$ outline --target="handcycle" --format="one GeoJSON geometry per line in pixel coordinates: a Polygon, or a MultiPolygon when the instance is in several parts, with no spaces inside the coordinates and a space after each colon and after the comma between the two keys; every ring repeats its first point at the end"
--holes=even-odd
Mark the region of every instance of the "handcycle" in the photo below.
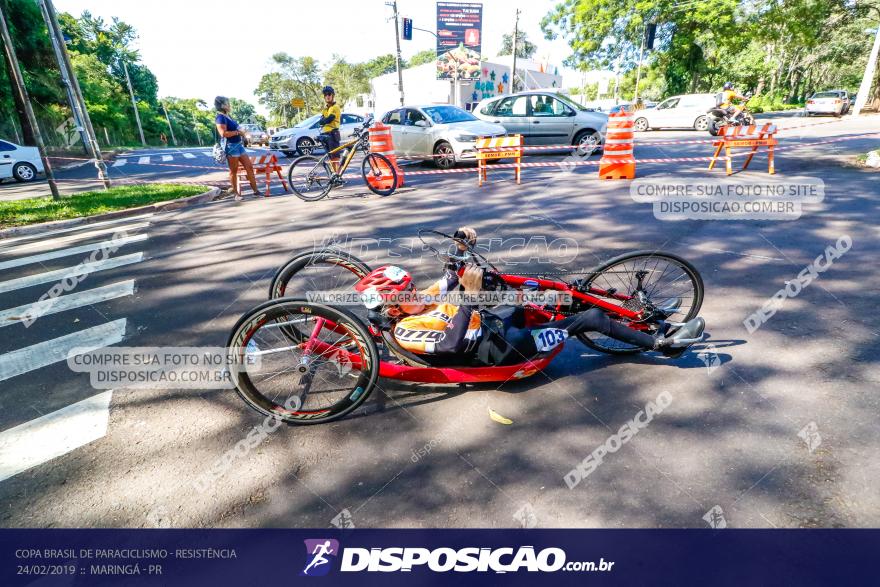
{"type": "MultiPolygon", "coordinates": [[[[380,378],[431,384],[456,384],[509,381],[528,377],[544,369],[563,348],[563,344],[513,365],[484,366],[464,357],[455,361],[410,353],[397,344],[389,327],[378,322],[362,305],[352,304],[349,308],[308,298],[318,292],[327,300],[348,294],[353,301],[354,284],[372,271],[366,263],[333,244],[294,256],[278,270],[270,286],[269,299],[243,315],[235,325],[226,344],[231,378],[240,397],[256,411],[292,424],[313,424],[335,420],[357,409],[370,395],[380,378]]],[[[668,332],[698,315],[704,295],[703,279],[693,265],[675,254],[653,251],[636,251],[618,256],[586,271],[524,274],[502,272],[473,246],[456,237],[432,230],[421,230],[418,237],[448,270],[461,271],[468,263],[484,267],[484,290],[562,291],[570,295],[569,302],[549,305],[526,304],[522,312],[527,327],[546,324],[597,307],[615,320],[647,333],[668,332]],[[561,273],[571,276],[560,280],[561,273]]],[[[603,353],[624,355],[642,352],[641,348],[595,333],[577,334],[581,343],[603,353]]]]}
{"type": "Polygon", "coordinates": [[[384,155],[369,152],[369,136],[368,129],[372,121],[372,117],[368,117],[362,126],[354,129],[353,139],[332,150],[327,148],[327,137],[320,134],[317,138],[323,145],[326,154],[320,157],[309,155],[301,156],[292,162],[287,173],[289,185],[298,197],[306,201],[316,201],[326,196],[335,187],[344,185],[342,177],[349,166],[356,152],[361,151],[365,154],[361,167],[361,173],[369,189],[378,195],[385,196],[391,195],[398,187],[398,174],[392,162],[384,155]],[[338,164],[338,171],[333,168],[331,156],[340,153],[340,160],[338,164]]]}

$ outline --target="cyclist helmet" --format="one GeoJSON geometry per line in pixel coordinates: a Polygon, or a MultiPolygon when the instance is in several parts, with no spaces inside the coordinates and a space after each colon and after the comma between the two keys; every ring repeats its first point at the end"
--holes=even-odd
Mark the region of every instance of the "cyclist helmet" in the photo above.
{"type": "Polygon", "coordinates": [[[416,290],[410,274],[401,268],[393,265],[378,267],[354,285],[356,289],[361,295],[361,300],[367,308],[372,310],[388,305],[397,306],[395,299],[398,295],[416,290]]]}
{"type": "Polygon", "coordinates": [[[729,90],[733,88],[733,83],[731,82],[725,82],[723,86],[724,91],[725,90],[729,90]]]}
{"type": "Polygon", "coordinates": [[[324,96],[329,95],[335,95],[335,91],[333,87],[329,85],[327,85],[322,89],[322,93],[324,96]]]}

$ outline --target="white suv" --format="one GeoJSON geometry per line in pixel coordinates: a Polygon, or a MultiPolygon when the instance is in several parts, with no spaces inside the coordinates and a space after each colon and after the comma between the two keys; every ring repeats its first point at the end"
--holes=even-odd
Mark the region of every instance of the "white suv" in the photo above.
{"type": "Polygon", "coordinates": [[[10,177],[20,182],[32,181],[37,178],[37,174],[45,171],[37,148],[20,146],[0,139],[0,181],[10,177]]]}

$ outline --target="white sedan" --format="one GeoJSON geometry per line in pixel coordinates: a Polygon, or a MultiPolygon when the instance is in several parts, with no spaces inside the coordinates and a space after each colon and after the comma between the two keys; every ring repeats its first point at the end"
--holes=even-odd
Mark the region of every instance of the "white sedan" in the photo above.
{"type": "Polygon", "coordinates": [[[483,121],[461,108],[450,105],[426,105],[424,106],[409,106],[390,111],[384,115],[382,122],[390,126],[396,154],[420,159],[433,160],[436,166],[442,168],[451,168],[460,160],[475,160],[477,155],[476,144],[477,137],[495,137],[507,135],[507,131],[504,126],[483,121]]]}
{"type": "Polygon", "coordinates": [[[17,145],[8,141],[0,140],[0,180],[11,177],[20,182],[34,181],[38,174],[45,171],[37,148],[17,145]]]}
{"type": "Polygon", "coordinates": [[[635,113],[634,130],[639,131],[645,131],[650,129],[671,128],[692,128],[699,131],[708,130],[709,120],[706,113],[716,105],[715,94],[690,94],[670,97],[653,108],[641,110],[635,113]]]}
{"type": "Polygon", "coordinates": [[[849,97],[846,91],[840,90],[832,90],[814,93],[806,102],[805,109],[806,115],[809,116],[816,114],[830,114],[839,117],[846,113],[849,108],[849,97]]]}
{"type": "MultiPolygon", "coordinates": [[[[321,148],[316,138],[321,131],[318,121],[322,116],[315,115],[302,121],[291,128],[280,130],[271,136],[268,147],[272,150],[280,150],[288,157],[294,154],[309,155],[317,148],[321,148]]],[[[355,114],[342,113],[340,129],[340,134],[342,142],[350,138],[355,128],[364,123],[364,117],[355,114]]]]}

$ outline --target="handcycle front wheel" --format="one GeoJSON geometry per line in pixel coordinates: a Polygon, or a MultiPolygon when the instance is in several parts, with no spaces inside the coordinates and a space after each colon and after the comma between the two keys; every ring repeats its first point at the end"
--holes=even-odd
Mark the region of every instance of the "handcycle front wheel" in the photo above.
{"type": "MultiPolygon", "coordinates": [[[[676,322],[687,322],[698,315],[704,296],[704,284],[699,272],[691,263],[675,254],[647,251],[636,251],[613,258],[587,274],[584,281],[592,287],[630,297],[627,301],[608,296],[599,296],[604,300],[634,311],[643,310],[648,303],[658,308],[675,307],[675,311],[668,314],[668,320],[676,322]],[[640,274],[644,300],[638,299],[637,293],[640,274]]],[[[596,332],[578,333],[577,338],[589,347],[607,354],[637,354],[645,349],[617,340],[596,332]]],[[[650,324],[647,333],[654,334],[657,324],[650,324]]],[[[613,312],[609,313],[614,320],[613,312]]]]}
{"type": "Polygon", "coordinates": [[[227,342],[227,359],[231,379],[240,397],[251,407],[262,414],[292,424],[318,424],[338,419],[358,408],[369,396],[375,387],[379,371],[379,354],[375,342],[359,319],[344,309],[293,298],[284,298],[263,303],[245,314],[238,320],[227,342]],[[295,342],[278,332],[283,324],[295,328],[301,333],[300,342],[295,342]]]}
{"type": "Polygon", "coordinates": [[[301,199],[307,201],[316,201],[326,196],[332,188],[331,177],[331,170],[325,159],[311,156],[304,156],[296,159],[292,162],[288,170],[288,182],[293,192],[301,199]]]}
{"type": "Polygon", "coordinates": [[[387,196],[392,194],[397,188],[399,183],[397,170],[391,160],[383,155],[376,153],[368,153],[364,158],[361,167],[362,175],[369,189],[374,193],[381,196],[387,196]]]}

